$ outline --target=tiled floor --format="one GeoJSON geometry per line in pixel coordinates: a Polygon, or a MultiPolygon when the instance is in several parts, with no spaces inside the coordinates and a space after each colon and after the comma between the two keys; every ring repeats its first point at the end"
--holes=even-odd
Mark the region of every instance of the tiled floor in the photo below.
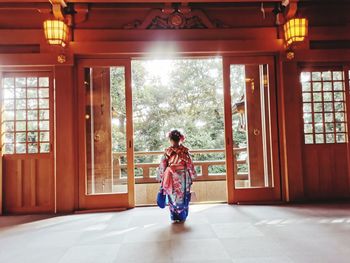
{"type": "Polygon", "coordinates": [[[0,262],[10,263],[15,262],[26,263],[35,262],[56,263],[97,263],[101,262],[138,263],[198,262],[202,263],[265,262],[318,262],[350,262],[350,204],[326,205],[262,206],[232,206],[222,205],[191,205],[189,220],[184,224],[170,224],[168,211],[153,207],[133,209],[125,212],[84,214],[53,217],[49,216],[12,216],[0,217],[0,262]]]}

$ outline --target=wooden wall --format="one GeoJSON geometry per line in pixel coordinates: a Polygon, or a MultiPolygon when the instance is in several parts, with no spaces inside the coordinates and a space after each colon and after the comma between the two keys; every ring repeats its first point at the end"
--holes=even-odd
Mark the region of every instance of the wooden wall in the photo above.
{"type": "Polygon", "coordinates": [[[297,95],[301,93],[296,91],[299,86],[298,67],[295,61],[285,61],[280,63],[280,69],[279,74],[282,80],[280,84],[279,95],[279,105],[280,111],[279,115],[280,119],[280,139],[282,167],[282,177],[283,187],[285,190],[285,199],[289,201],[303,200],[304,196],[304,192],[302,162],[301,151],[302,153],[302,135],[299,131],[301,126],[299,115],[300,117],[302,113],[301,104],[301,97],[297,95]]]}
{"type": "MultiPolygon", "coordinates": [[[[51,66],[54,75],[56,107],[55,179],[56,189],[55,204],[57,212],[73,212],[78,206],[78,181],[77,104],[76,63],[80,57],[127,57],[144,56],[158,48],[159,56],[167,55],[170,49],[184,56],[201,55],[270,55],[275,56],[278,73],[276,77],[278,98],[278,110],[280,142],[280,152],[283,198],[287,201],[295,201],[311,199],[340,197],[332,193],[339,191],[343,197],[349,193],[349,188],[344,187],[349,180],[349,174],[345,167],[345,158],[334,158],[334,152],[345,157],[349,152],[341,148],[330,151],[323,147],[324,154],[314,148],[305,149],[302,142],[301,103],[298,74],[300,63],[350,63],[349,40],[350,25],[348,16],[350,5],[344,2],[336,5],[317,1],[300,5],[300,13],[308,17],[310,22],[310,36],[306,44],[297,49],[295,59],[291,61],[286,60],[284,51],[281,28],[276,26],[271,4],[266,5],[267,17],[263,19],[259,3],[243,5],[231,4],[197,4],[193,6],[203,9],[208,16],[214,20],[220,20],[225,27],[211,29],[159,30],[122,29],[125,25],[138,19],[142,21],[150,10],[161,5],[112,5],[90,5],[86,20],[76,25],[73,36],[73,40],[65,51],[68,61],[61,65],[55,60],[61,49],[48,46],[45,42],[41,23],[48,16],[43,12],[39,13],[38,9],[49,10],[50,4],[40,4],[26,5],[18,11],[18,5],[0,4],[0,67],[51,66]],[[328,165],[329,169],[319,168],[321,164],[328,165]],[[314,160],[311,165],[311,159],[304,159],[305,154],[314,160]]],[[[17,169],[28,163],[11,162],[3,170],[5,174],[7,169],[17,169]]],[[[4,187],[10,187],[18,182],[4,180],[4,187]]],[[[18,202],[14,199],[5,197],[5,202],[18,202]]]]}
{"type": "Polygon", "coordinates": [[[55,78],[56,104],[56,181],[57,191],[56,198],[57,212],[70,212],[74,210],[77,204],[77,186],[78,182],[77,159],[77,148],[76,115],[75,100],[76,102],[74,83],[75,83],[74,70],[70,64],[66,66],[56,66],[54,74],[55,78]]]}

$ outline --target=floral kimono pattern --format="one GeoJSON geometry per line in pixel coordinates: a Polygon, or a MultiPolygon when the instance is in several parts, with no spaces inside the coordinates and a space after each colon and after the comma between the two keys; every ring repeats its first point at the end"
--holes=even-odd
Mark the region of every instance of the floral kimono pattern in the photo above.
{"type": "Polygon", "coordinates": [[[166,149],[157,172],[158,179],[161,183],[161,187],[168,198],[169,207],[172,220],[183,221],[185,220],[188,214],[188,207],[190,199],[190,189],[192,184],[192,180],[197,176],[188,148],[182,145],[176,146],[171,146],[166,149]]]}

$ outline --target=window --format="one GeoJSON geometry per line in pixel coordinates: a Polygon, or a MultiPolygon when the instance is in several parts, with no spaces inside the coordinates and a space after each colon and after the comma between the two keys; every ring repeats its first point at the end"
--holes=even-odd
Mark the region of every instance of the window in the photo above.
{"type": "Polygon", "coordinates": [[[304,144],[345,143],[347,139],[346,121],[345,98],[344,75],[343,71],[330,70],[328,71],[305,71],[301,72],[300,78],[302,89],[303,112],[304,132],[304,144]]]}
{"type": "Polygon", "coordinates": [[[4,154],[19,154],[46,153],[50,152],[50,89],[49,91],[50,82],[48,76],[36,76],[32,75],[28,76],[17,74],[19,75],[5,75],[2,80],[2,146],[4,154]]]}

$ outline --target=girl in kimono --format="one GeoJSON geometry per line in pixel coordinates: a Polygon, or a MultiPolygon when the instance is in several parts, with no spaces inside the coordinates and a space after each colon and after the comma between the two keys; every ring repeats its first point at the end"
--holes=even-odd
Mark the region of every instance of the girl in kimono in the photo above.
{"type": "Polygon", "coordinates": [[[188,216],[189,204],[191,196],[190,195],[190,189],[192,184],[192,180],[196,177],[196,173],[188,148],[182,145],[185,139],[184,135],[177,130],[173,130],[166,135],[169,139],[171,146],[166,148],[157,172],[158,172],[158,178],[161,183],[161,189],[163,189],[163,193],[167,195],[171,219],[174,222],[184,222],[188,216]]]}

